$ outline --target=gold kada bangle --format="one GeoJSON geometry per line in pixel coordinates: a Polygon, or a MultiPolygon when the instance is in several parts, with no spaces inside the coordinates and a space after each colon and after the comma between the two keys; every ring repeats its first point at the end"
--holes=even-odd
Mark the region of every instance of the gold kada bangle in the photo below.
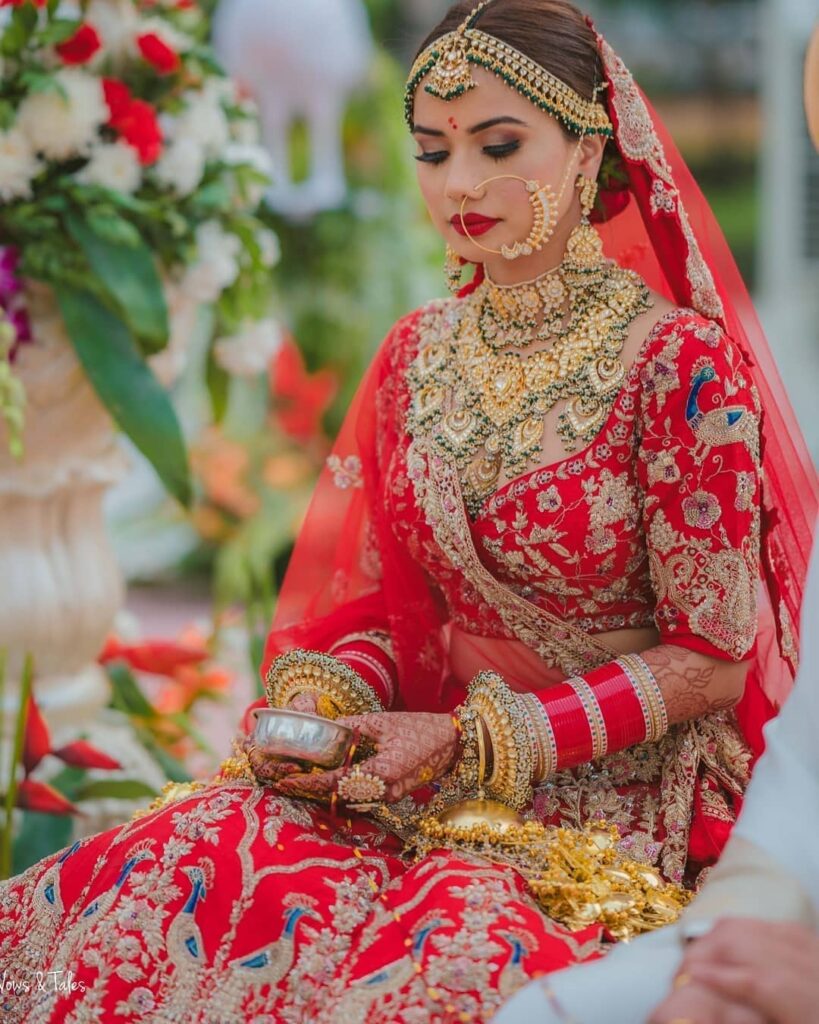
{"type": "Polygon", "coordinates": [[[297,649],[275,658],[264,680],[268,706],[281,708],[286,707],[298,693],[311,691],[329,699],[341,715],[353,715],[382,711],[383,707],[375,692],[358,673],[335,657],[319,652],[302,649],[297,649]]]}
{"type": "MultiPolygon", "coordinates": [[[[534,755],[527,726],[527,713],[525,705],[497,673],[485,671],[478,674],[469,685],[466,708],[481,718],[488,732],[493,757],[492,772],[486,783],[486,792],[489,797],[500,801],[519,811],[532,800],[532,780],[534,768],[534,755]]],[[[479,762],[481,751],[479,746],[477,753],[479,762]]]]}

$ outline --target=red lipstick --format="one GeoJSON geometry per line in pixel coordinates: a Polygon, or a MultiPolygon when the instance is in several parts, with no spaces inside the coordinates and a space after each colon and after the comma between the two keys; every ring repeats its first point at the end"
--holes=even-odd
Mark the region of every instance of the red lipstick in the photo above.
{"type": "MultiPolygon", "coordinates": [[[[487,217],[476,213],[465,213],[463,220],[470,236],[478,236],[485,233],[499,223],[499,219],[487,217]]],[[[459,234],[466,237],[467,233],[461,220],[461,216],[459,214],[452,217],[450,222],[455,231],[459,234]]]]}

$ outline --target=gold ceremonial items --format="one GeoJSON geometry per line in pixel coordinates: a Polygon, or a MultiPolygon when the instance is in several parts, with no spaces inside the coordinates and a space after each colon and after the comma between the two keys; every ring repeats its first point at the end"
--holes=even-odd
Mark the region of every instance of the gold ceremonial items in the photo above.
{"type": "Polygon", "coordinates": [[[438,815],[438,821],[452,830],[463,830],[465,834],[476,825],[487,826],[503,832],[513,826],[523,825],[523,819],[516,811],[499,801],[480,797],[462,801],[449,807],[438,815]]]}
{"type": "Polygon", "coordinates": [[[295,760],[330,769],[338,767],[343,763],[353,743],[353,730],[337,723],[314,715],[284,709],[263,708],[253,711],[256,721],[251,740],[260,753],[273,760],[295,760]]]}

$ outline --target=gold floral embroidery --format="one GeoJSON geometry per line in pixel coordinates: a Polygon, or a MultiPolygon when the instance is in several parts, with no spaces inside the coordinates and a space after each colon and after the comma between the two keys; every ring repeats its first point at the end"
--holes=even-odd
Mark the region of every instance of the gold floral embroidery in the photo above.
{"type": "Polygon", "coordinates": [[[601,51],[606,72],[614,84],[612,101],[616,111],[618,126],[617,139],[620,147],[627,159],[647,164],[655,179],[650,205],[654,215],[677,215],[688,247],[686,267],[694,307],[705,316],[717,319],[724,317],[724,308],[717,292],[711,272],[700,251],[686,211],[674,183],[673,174],[660,141],[655,132],[650,114],[632,76],[622,61],[606,42],[602,40],[601,51]]]}

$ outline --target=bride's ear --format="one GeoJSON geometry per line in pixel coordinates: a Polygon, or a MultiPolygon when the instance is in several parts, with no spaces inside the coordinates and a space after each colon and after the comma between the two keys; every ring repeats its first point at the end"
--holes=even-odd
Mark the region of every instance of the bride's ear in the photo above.
{"type": "Polygon", "coordinates": [[[602,162],[606,142],[606,138],[600,135],[588,135],[583,138],[580,144],[580,159],[578,165],[578,172],[591,179],[596,179],[602,162]]]}

